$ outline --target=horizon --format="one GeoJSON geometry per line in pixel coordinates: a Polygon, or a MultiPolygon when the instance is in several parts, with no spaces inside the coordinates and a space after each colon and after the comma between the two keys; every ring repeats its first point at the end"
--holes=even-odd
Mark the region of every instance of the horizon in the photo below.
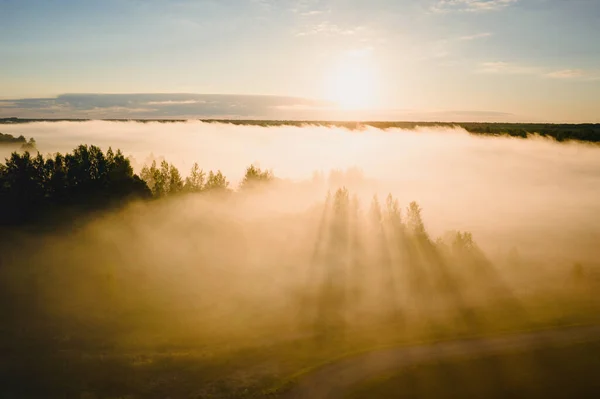
{"type": "Polygon", "coordinates": [[[600,122],[507,122],[497,121],[489,122],[485,121],[469,120],[462,121],[450,120],[446,121],[442,120],[387,120],[349,119],[345,120],[339,119],[274,119],[248,118],[204,118],[200,117],[190,118],[104,118],[100,119],[77,117],[70,118],[50,117],[37,117],[31,118],[23,117],[10,116],[6,117],[0,117],[0,124],[8,124],[3,122],[12,120],[23,121],[28,121],[25,123],[44,122],[91,122],[95,121],[118,122],[188,122],[221,123],[254,124],[264,122],[285,125],[288,123],[300,123],[310,125],[335,124],[352,124],[352,123],[365,125],[376,124],[389,124],[393,125],[406,124],[418,124],[414,127],[418,127],[421,123],[428,128],[437,124],[444,126],[455,124],[462,125],[480,124],[485,125],[564,125],[568,126],[589,125],[600,125],[600,122]]]}

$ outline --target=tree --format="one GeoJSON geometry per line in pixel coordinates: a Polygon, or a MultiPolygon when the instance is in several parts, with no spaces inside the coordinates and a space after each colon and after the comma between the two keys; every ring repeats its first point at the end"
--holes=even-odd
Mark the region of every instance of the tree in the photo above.
{"type": "Polygon", "coordinates": [[[205,179],[205,174],[202,169],[200,169],[198,164],[195,162],[191,169],[190,174],[185,180],[184,189],[185,192],[194,193],[200,192],[204,189],[205,179]]]}
{"type": "Polygon", "coordinates": [[[452,243],[452,250],[454,254],[460,255],[464,255],[470,253],[474,248],[474,244],[471,232],[467,232],[461,233],[459,230],[454,236],[452,243]]]}
{"type": "Polygon", "coordinates": [[[220,170],[216,172],[210,171],[208,177],[207,181],[204,187],[205,190],[209,191],[213,190],[224,191],[228,189],[229,183],[225,177],[220,170]]]}
{"type": "Polygon", "coordinates": [[[413,201],[409,205],[407,209],[407,225],[410,231],[417,237],[423,238],[427,238],[427,236],[421,214],[421,209],[417,203],[413,201]]]}
{"type": "Polygon", "coordinates": [[[160,187],[157,186],[157,183],[160,178],[160,172],[157,167],[156,161],[154,159],[149,167],[146,164],[142,169],[140,175],[141,179],[145,181],[152,193],[155,197],[159,196],[160,191],[160,187]]]}
{"type": "MultiPolygon", "coordinates": [[[[25,142],[21,145],[21,150],[24,151],[35,151],[36,149],[36,142],[34,138],[30,138],[29,141],[25,142]]],[[[22,136],[19,137],[23,137],[23,141],[25,141],[25,138],[22,136]]]]}
{"type": "Polygon", "coordinates": [[[169,195],[177,194],[181,192],[183,188],[183,181],[179,172],[177,168],[172,164],[169,165],[168,191],[169,195]]]}
{"type": "Polygon", "coordinates": [[[178,169],[173,165],[164,160],[160,164],[160,168],[154,159],[150,167],[146,166],[141,170],[141,177],[146,183],[152,192],[153,196],[157,198],[163,197],[169,195],[176,194],[182,191],[184,184],[178,169]]]}
{"type": "Polygon", "coordinates": [[[390,192],[386,199],[386,218],[392,227],[396,229],[401,227],[402,225],[401,209],[399,205],[398,200],[393,198],[390,192]]]}
{"type": "Polygon", "coordinates": [[[372,199],[370,207],[369,216],[370,214],[370,220],[373,226],[378,226],[381,224],[382,220],[382,216],[381,207],[377,196],[375,195],[372,199]]]}
{"type": "Polygon", "coordinates": [[[49,196],[56,202],[64,202],[64,199],[67,194],[67,174],[66,167],[63,155],[57,153],[54,158],[48,158],[46,161],[46,168],[50,177],[48,184],[48,188],[49,196]]]}
{"type": "Polygon", "coordinates": [[[344,187],[337,189],[334,195],[334,202],[333,206],[335,214],[346,214],[349,208],[350,202],[349,192],[347,188],[344,187]]]}
{"type": "Polygon", "coordinates": [[[257,167],[252,164],[247,169],[244,177],[240,184],[240,189],[242,190],[251,188],[255,188],[264,184],[272,181],[274,178],[272,171],[266,170],[264,171],[257,167]]]}

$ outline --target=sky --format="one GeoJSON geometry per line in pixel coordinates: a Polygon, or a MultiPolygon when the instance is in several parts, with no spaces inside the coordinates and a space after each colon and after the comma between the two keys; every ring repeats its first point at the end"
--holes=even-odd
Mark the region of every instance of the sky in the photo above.
{"type": "Polygon", "coordinates": [[[102,0],[0,0],[0,117],[176,118],[211,117],[219,118],[320,119],[600,122],[600,1],[592,0],[102,0]]]}

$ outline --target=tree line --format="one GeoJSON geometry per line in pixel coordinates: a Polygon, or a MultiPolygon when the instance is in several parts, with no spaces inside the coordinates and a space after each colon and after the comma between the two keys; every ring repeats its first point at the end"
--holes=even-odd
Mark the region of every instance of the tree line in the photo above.
{"type": "Polygon", "coordinates": [[[23,151],[35,150],[36,146],[36,142],[34,138],[31,138],[28,140],[22,135],[15,137],[9,134],[4,134],[0,132],[0,145],[20,145],[20,149],[23,151]]]}
{"type": "MultiPolygon", "coordinates": [[[[32,222],[61,210],[90,210],[119,205],[131,200],[145,200],[184,193],[217,192],[225,193],[231,191],[229,182],[220,170],[205,173],[196,162],[185,179],[175,166],[163,160],[159,165],[155,161],[149,166],[144,167],[139,176],[134,172],[129,159],[118,149],[115,153],[110,147],[105,154],[98,146],[80,145],[71,152],[64,154],[58,153],[45,157],[39,153],[35,155],[27,151],[21,153],[15,152],[0,165],[0,225],[11,225],[32,222]]],[[[273,179],[273,173],[251,165],[247,168],[246,172],[239,189],[244,190],[273,179]]]]}

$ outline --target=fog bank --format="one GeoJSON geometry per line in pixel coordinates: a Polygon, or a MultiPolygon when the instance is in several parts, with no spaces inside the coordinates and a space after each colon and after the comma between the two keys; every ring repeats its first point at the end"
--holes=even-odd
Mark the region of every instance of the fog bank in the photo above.
{"type": "MultiPolygon", "coordinates": [[[[184,176],[195,161],[205,170],[221,169],[235,188],[246,167],[252,163],[272,170],[277,177],[297,181],[313,179],[315,170],[324,173],[325,178],[332,169],[359,168],[364,176],[357,175],[331,185],[350,185],[366,197],[376,193],[384,197],[390,191],[404,206],[414,199],[423,207],[425,220],[433,233],[440,234],[447,229],[470,230],[489,251],[501,250],[520,243],[522,247],[539,248],[543,252],[552,248],[558,257],[564,247],[587,252],[600,236],[600,147],[582,143],[559,143],[539,137],[525,140],[506,137],[472,136],[462,129],[426,128],[409,131],[396,129],[382,130],[371,128],[351,131],[342,128],[281,126],[277,127],[242,126],[194,121],[183,123],[157,123],[89,121],[85,122],[30,123],[3,127],[4,133],[35,138],[42,154],[68,151],[80,144],[95,144],[106,150],[109,146],[122,149],[137,170],[152,159],[164,159],[175,164],[184,176]]],[[[319,191],[299,204],[306,207],[324,193],[319,191]]]]}

